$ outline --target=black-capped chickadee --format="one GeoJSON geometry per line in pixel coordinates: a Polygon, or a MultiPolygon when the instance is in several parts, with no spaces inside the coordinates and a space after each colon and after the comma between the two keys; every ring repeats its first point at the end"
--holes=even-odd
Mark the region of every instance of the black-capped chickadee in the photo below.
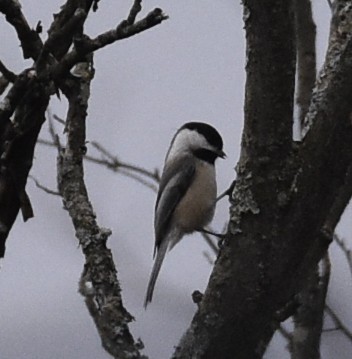
{"type": "Polygon", "coordinates": [[[171,142],[165,161],[156,202],[154,223],[155,231],[155,242],[154,253],[156,257],[148,285],[144,306],[151,302],[156,281],[167,250],[173,248],[185,235],[201,229],[211,221],[215,212],[217,189],[214,162],[219,157],[224,158],[223,141],[216,129],[206,123],[196,122],[190,122],[183,125],[176,133],[171,142]]]}

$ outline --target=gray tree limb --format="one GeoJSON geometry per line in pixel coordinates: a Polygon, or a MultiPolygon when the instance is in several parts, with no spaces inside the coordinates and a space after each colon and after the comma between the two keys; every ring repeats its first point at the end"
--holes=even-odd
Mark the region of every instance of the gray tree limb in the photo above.
{"type": "Polygon", "coordinates": [[[16,77],[0,62],[0,69],[8,83],[14,82],[0,105],[0,257],[4,256],[6,240],[20,208],[25,220],[34,215],[25,188],[39,132],[45,119],[45,113],[51,96],[60,89],[67,98],[69,104],[66,122],[67,136],[66,149],[62,146],[50,126],[54,142],[59,151],[58,162],[58,187],[66,208],[71,216],[76,233],[86,260],[80,283],[80,291],[95,322],[105,349],[116,358],[143,358],[140,352],[142,344],[134,341],[127,325],[134,319],[123,306],[116,268],[110,250],[105,246],[111,230],[99,227],[84,183],[83,158],[86,150],[85,137],[87,109],[90,90],[90,83],[94,75],[94,70],[90,62],[93,52],[122,38],[128,37],[155,26],[167,18],[159,8],[141,20],[134,21],[141,8],[139,0],[135,0],[127,19],[122,22],[116,31],[106,33],[91,42],[92,46],[83,46],[83,39],[89,39],[84,33],[84,23],[91,8],[97,9],[97,1],[85,0],[68,0],[54,19],[47,40],[43,43],[39,36],[39,32],[30,28],[22,12],[20,2],[13,0],[0,0],[0,11],[6,16],[6,20],[15,28],[23,50],[23,57],[34,59],[34,65],[16,77]],[[74,42],[72,52],[77,54],[67,67],[66,55],[74,42]],[[58,72],[60,76],[56,78],[54,69],[65,69],[58,72]],[[69,71],[76,65],[74,77],[69,71]]]}
{"type": "Polygon", "coordinates": [[[316,53],[315,49],[316,35],[316,27],[313,20],[311,4],[311,0],[294,0],[295,25],[296,31],[297,61],[297,96],[296,101],[299,107],[299,123],[303,126],[305,117],[310,105],[311,94],[316,80],[316,53]]]}
{"type": "Polygon", "coordinates": [[[352,131],[350,117],[352,109],[352,47],[351,34],[348,30],[351,1],[338,1],[340,6],[336,6],[331,26],[338,29],[339,37],[331,36],[329,49],[314,90],[308,114],[308,121],[311,125],[297,153],[290,154],[292,143],[292,108],[294,64],[293,27],[291,3],[279,1],[261,2],[244,1],[244,15],[247,37],[247,55],[246,112],[241,155],[237,170],[238,176],[233,194],[228,233],[212,274],[206,291],[190,327],[185,334],[174,354],[174,358],[232,358],[235,352],[237,359],[261,358],[268,343],[283,317],[276,315],[303,287],[307,274],[311,273],[326,251],[331,241],[332,233],[324,227],[325,221],[344,182],[346,173],[352,161],[352,131]]]}
{"type": "Polygon", "coordinates": [[[68,0],[55,17],[49,31],[49,36],[44,44],[40,38],[38,31],[31,29],[21,9],[20,2],[13,0],[0,0],[0,12],[4,14],[7,20],[14,28],[21,44],[24,58],[31,58],[35,61],[32,67],[23,71],[20,75],[15,76],[0,62],[0,69],[5,80],[1,84],[3,91],[11,81],[13,84],[0,105],[0,155],[1,159],[0,180],[0,208],[4,208],[3,214],[0,212],[0,257],[4,256],[6,240],[21,207],[24,219],[28,219],[33,215],[28,196],[25,191],[25,186],[33,158],[34,149],[41,126],[45,119],[45,108],[51,95],[58,94],[58,86],[66,96],[70,96],[72,77],[69,70],[79,62],[85,60],[86,56],[102,47],[120,39],[128,37],[148,29],[160,23],[168,17],[159,9],[154,10],[142,20],[135,21],[137,15],[141,8],[139,0],[135,0],[127,19],[121,22],[117,29],[97,37],[97,39],[88,41],[89,46],[82,46],[83,42],[76,39],[88,39],[83,30],[85,21],[94,1],[90,0],[68,0]],[[76,56],[68,56],[71,60],[67,67],[67,52],[76,38],[75,45],[72,51],[76,56]],[[36,118],[31,119],[24,109],[36,118]],[[14,121],[9,120],[16,113],[14,121]]]}
{"type": "Polygon", "coordinates": [[[99,227],[97,223],[93,208],[90,202],[84,180],[83,159],[85,148],[86,119],[90,89],[90,83],[94,72],[89,63],[83,63],[79,65],[79,76],[71,84],[72,88],[68,96],[69,106],[67,117],[67,146],[60,151],[58,158],[58,187],[63,199],[65,207],[69,213],[85,258],[85,264],[80,283],[80,292],[84,296],[88,309],[94,320],[101,337],[103,347],[116,358],[142,358],[139,345],[135,343],[127,325],[134,319],[122,305],[121,291],[116,275],[117,271],[110,251],[106,246],[107,239],[111,233],[110,230],[99,227]]]}
{"type": "Polygon", "coordinates": [[[322,261],[322,269],[320,274],[318,269],[312,272],[306,282],[306,286],[299,295],[300,304],[294,317],[294,322],[295,326],[289,344],[292,359],[320,359],[320,346],[321,336],[323,331],[324,313],[326,297],[330,278],[330,271],[331,271],[329,258],[327,254],[322,261]]]}

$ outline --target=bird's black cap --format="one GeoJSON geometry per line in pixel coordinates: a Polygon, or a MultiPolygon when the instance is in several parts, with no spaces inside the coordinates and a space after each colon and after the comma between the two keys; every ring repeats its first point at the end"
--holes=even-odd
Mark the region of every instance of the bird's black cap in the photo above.
{"type": "Polygon", "coordinates": [[[222,139],[220,135],[216,129],[210,125],[202,122],[188,122],[183,125],[179,130],[186,129],[194,130],[203,135],[210,144],[221,151],[222,151],[223,147],[223,143],[222,139]]]}

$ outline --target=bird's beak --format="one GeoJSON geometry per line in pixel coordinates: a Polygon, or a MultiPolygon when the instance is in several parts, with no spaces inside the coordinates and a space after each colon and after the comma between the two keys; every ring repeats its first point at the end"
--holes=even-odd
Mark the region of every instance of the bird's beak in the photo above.
{"type": "Polygon", "coordinates": [[[222,151],[218,151],[217,153],[219,157],[224,159],[225,157],[226,159],[226,156],[225,152],[221,150],[222,151]]]}

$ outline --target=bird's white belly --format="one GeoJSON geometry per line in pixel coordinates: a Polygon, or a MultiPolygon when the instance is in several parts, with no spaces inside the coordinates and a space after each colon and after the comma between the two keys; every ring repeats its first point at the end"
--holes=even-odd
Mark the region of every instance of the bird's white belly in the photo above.
{"type": "Polygon", "coordinates": [[[182,228],[185,233],[189,233],[194,231],[203,227],[211,221],[213,217],[215,209],[215,204],[217,192],[215,174],[215,167],[206,163],[202,163],[196,168],[195,178],[188,190],[181,200],[174,213],[174,218],[178,219],[176,225],[182,228]]]}

